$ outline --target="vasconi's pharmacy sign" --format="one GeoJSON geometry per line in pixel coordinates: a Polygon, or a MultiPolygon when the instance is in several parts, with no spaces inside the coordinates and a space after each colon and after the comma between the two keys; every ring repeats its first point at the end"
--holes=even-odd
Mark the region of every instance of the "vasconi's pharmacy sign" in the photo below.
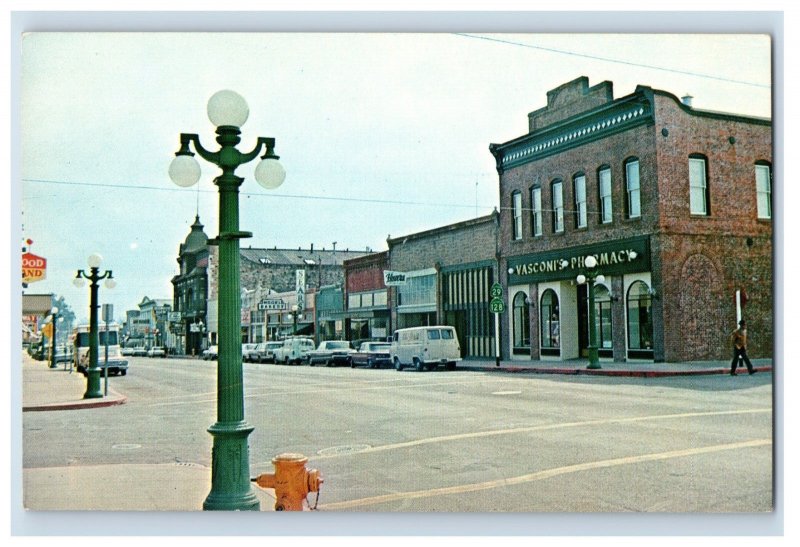
{"type": "Polygon", "coordinates": [[[508,257],[509,279],[510,284],[574,278],[585,270],[585,257],[591,255],[597,259],[596,272],[606,275],[620,274],[650,271],[650,249],[648,236],[579,247],[575,247],[516,257],[508,257]]]}

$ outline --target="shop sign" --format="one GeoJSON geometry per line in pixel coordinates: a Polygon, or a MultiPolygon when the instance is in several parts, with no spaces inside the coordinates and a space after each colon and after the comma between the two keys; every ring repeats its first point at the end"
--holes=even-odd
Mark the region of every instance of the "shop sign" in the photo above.
{"type": "Polygon", "coordinates": [[[306,281],[305,270],[296,270],[296,304],[300,312],[305,309],[305,301],[306,281]]]}
{"type": "Polygon", "coordinates": [[[509,283],[516,283],[573,278],[586,270],[585,261],[586,256],[593,255],[597,261],[596,271],[605,275],[610,275],[634,272],[645,272],[650,270],[650,260],[649,237],[640,237],[588,246],[577,247],[518,257],[509,258],[509,283]]]}
{"type": "Polygon", "coordinates": [[[280,299],[267,299],[261,301],[258,305],[258,310],[285,310],[287,306],[286,307],[286,302],[280,299]]]}
{"type": "Polygon", "coordinates": [[[407,274],[402,272],[388,271],[384,270],[384,285],[388,287],[391,286],[402,286],[406,284],[407,278],[407,274]]]}
{"type": "Polygon", "coordinates": [[[46,276],[46,266],[47,262],[45,258],[27,252],[22,254],[22,279],[24,283],[30,283],[44,280],[46,276]]]}

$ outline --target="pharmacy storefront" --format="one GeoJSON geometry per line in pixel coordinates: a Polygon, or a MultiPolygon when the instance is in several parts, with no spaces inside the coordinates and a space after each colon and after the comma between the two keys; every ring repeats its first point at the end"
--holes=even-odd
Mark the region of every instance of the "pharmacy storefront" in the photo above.
{"type": "Polygon", "coordinates": [[[594,284],[595,332],[600,358],[621,361],[636,359],[653,360],[653,313],[652,304],[655,293],[652,285],[649,237],[638,237],[593,245],[588,245],[507,258],[508,284],[508,354],[514,359],[568,360],[586,357],[589,343],[589,303],[587,282],[581,283],[582,277],[596,276],[594,284]],[[593,256],[598,264],[593,268],[587,268],[586,256],[593,256]]]}

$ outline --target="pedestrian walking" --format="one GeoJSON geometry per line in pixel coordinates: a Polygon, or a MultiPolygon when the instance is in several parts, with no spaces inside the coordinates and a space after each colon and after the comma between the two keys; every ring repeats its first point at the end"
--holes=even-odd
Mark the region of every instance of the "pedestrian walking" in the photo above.
{"type": "Polygon", "coordinates": [[[747,354],[747,332],[745,320],[739,320],[739,328],[732,332],[730,339],[733,346],[733,358],[731,362],[731,368],[730,373],[732,376],[736,376],[736,371],[740,360],[743,360],[747,368],[750,375],[754,374],[755,372],[747,354]]]}

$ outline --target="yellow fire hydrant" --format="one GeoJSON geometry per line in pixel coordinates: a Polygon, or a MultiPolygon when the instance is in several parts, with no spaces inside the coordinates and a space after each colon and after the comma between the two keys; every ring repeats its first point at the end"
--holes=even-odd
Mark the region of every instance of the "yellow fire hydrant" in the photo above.
{"type": "Polygon", "coordinates": [[[274,488],[276,497],[275,511],[301,511],[310,510],[307,501],[307,495],[311,492],[318,493],[323,480],[320,471],[313,469],[307,469],[305,465],[309,459],[301,454],[287,453],[276,456],[272,461],[275,468],[275,473],[265,473],[252,480],[259,486],[263,488],[274,488]]]}

